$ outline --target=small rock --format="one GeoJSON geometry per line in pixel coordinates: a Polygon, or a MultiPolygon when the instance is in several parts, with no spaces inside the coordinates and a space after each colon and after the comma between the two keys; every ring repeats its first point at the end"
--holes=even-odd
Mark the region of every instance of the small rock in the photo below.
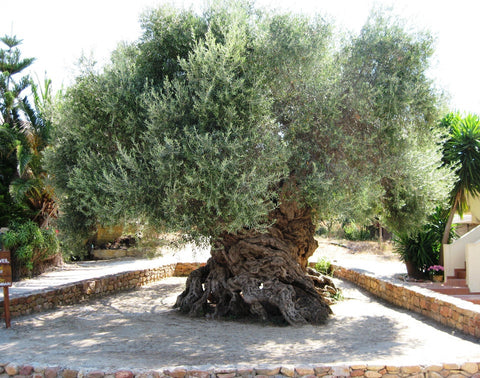
{"type": "Polygon", "coordinates": [[[34,370],[33,366],[29,365],[24,365],[19,368],[19,370],[18,374],[20,375],[27,376],[32,374],[34,370]]]}
{"type": "Polygon", "coordinates": [[[274,376],[280,373],[280,367],[277,368],[270,369],[268,368],[256,368],[255,370],[255,374],[257,375],[274,376]]]}
{"type": "Polygon", "coordinates": [[[390,373],[395,373],[399,372],[399,368],[396,366],[386,366],[387,371],[390,373]]]}
{"type": "Polygon", "coordinates": [[[477,363],[464,363],[461,367],[462,370],[465,371],[470,374],[474,374],[478,372],[479,370],[477,363]]]}
{"type": "Polygon", "coordinates": [[[285,367],[282,367],[279,372],[285,376],[289,377],[293,377],[295,374],[295,373],[294,369],[285,367]]]}
{"type": "Polygon", "coordinates": [[[451,364],[445,363],[447,364],[443,364],[443,368],[447,370],[459,370],[460,368],[461,367],[457,364],[451,364]]]}
{"type": "Polygon", "coordinates": [[[103,378],[105,375],[106,374],[102,371],[92,371],[87,374],[87,378],[103,378]]]}
{"type": "Polygon", "coordinates": [[[315,375],[315,372],[313,368],[312,367],[304,366],[299,366],[295,368],[297,375],[302,376],[315,375]]]}
{"type": "Polygon", "coordinates": [[[382,377],[382,374],[376,371],[370,370],[369,370],[365,372],[364,376],[368,378],[378,378],[382,377]]]}
{"type": "Polygon", "coordinates": [[[331,375],[339,377],[344,376],[348,377],[350,375],[350,371],[349,367],[345,366],[334,366],[333,368],[332,366],[332,371],[331,375]]]}
{"type": "Polygon", "coordinates": [[[119,371],[115,372],[115,378],[133,378],[134,374],[130,371],[126,370],[121,370],[123,371],[119,371]]]}
{"type": "Polygon", "coordinates": [[[367,369],[367,365],[352,365],[351,368],[353,370],[358,370],[360,369],[365,370],[367,369]]]}
{"type": "Polygon", "coordinates": [[[186,377],[203,378],[208,378],[210,377],[210,373],[205,371],[196,370],[192,370],[187,372],[186,377]]]}
{"type": "Polygon", "coordinates": [[[318,376],[322,376],[329,375],[331,368],[332,367],[326,366],[317,366],[319,367],[314,367],[315,374],[318,376]]]}
{"type": "Polygon", "coordinates": [[[400,369],[402,373],[407,374],[420,373],[422,369],[421,368],[420,366],[403,366],[405,367],[401,367],[401,369],[400,369]]]}
{"type": "Polygon", "coordinates": [[[45,370],[45,367],[44,366],[36,365],[38,366],[34,366],[34,372],[37,373],[41,373],[43,374],[45,370]]]}
{"type": "Polygon", "coordinates": [[[249,368],[240,368],[242,369],[237,369],[237,374],[238,376],[249,377],[254,375],[253,369],[249,368]]]}
{"type": "Polygon", "coordinates": [[[66,369],[62,371],[62,374],[63,378],[77,378],[78,376],[78,371],[69,369],[66,369]]]}
{"type": "Polygon", "coordinates": [[[60,370],[60,368],[58,367],[48,367],[44,370],[44,374],[45,378],[56,378],[60,370]]]}
{"type": "Polygon", "coordinates": [[[15,376],[13,375],[18,375],[19,371],[19,367],[16,365],[12,363],[10,363],[4,367],[5,371],[8,375],[15,376]]]}
{"type": "Polygon", "coordinates": [[[352,377],[360,377],[364,376],[365,371],[363,370],[365,369],[355,369],[351,371],[349,376],[352,377]]]}
{"type": "Polygon", "coordinates": [[[168,371],[164,372],[166,375],[176,378],[184,378],[186,375],[186,370],[182,368],[176,368],[172,371],[168,371]]]}

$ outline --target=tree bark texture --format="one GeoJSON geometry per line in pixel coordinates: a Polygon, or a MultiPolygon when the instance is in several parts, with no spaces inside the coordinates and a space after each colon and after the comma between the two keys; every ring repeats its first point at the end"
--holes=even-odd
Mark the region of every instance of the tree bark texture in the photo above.
{"type": "Polygon", "coordinates": [[[216,318],[252,316],[260,319],[299,325],[308,323],[315,324],[324,323],[332,312],[329,306],[328,294],[337,292],[330,278],[319,275],[307,267],[308,259],[314,252],[318,245],[314,237],[315,230],[310,209],[301,209],[293,202],[282,205],[272,213],[275,223],[265,234],[247,230],[236,234],[223,234],[212,246],[211,257],[206,265],[192,272],[188,278],[184,292],[178,297],[175,307],[192,316],[207,316],[216,318]]]}

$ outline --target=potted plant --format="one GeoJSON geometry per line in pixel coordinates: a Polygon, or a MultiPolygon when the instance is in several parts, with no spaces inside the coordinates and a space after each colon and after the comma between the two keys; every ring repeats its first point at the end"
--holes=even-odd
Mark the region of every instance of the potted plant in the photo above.
{"type": "Polygon", "coordinates": [[[431,280],[435,282],[443,282],[444,278],[444,267],[440,265],[432,265],[434,266],[430,266],[427,271],[431,280]]]}
{"type": "Polygon", "coordinates": [[[419,232],[410,234],[406,233],[396,234],[394,237],[394,252],[398,254],[400,258],[406,265],[408,276],[418,279],[425,278],[425,273],[426,267],[437,262],[431,248],[432,242],[432,234],[423,232],[419,232]]]}
{"type": "MultiPolygon", "coordinates": [[[[426,278],[430,273],[427,267],[438,266],[441,244],[441,240],[446,220],[448,216],[448,211],[438,206],[434,213],[430,215],[427,224],[420,226],[418,230],[408,233],[398,233],[394,235],[394,250],[406,264],[408,275],[417,278],[426,278]]],[[[454,230],[451,232],[453,237],[454,230]]]]}

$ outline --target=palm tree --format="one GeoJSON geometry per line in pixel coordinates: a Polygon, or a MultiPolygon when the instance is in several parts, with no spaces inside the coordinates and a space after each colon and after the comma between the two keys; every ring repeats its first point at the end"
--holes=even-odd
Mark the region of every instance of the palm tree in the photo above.
{"type": "Polygon", "coordinates": [[[10,192],[17,202],[29,208],[32,213],[32,219],[41,227],[47,227],[52,219],[57,219],[58,207],[54,199],[54,189],[47,182],[47,173],[42,164],[42,153],[49,144],[52,125],[47,114],[52,103],[51,80],[45,78],[43,88],[32,82],[30,84],[33,96],[33,106],[24,98],[21,108],[28,121],[22,122],[20,128],[24,139],[26,143],[17,145],[17,178],[12,181],[10,187],[10,192]]]}
{"type": "Polygon", "coordinates": [[[15,77],[32,64],[36,60],[33,58],[20,58],[20,51],[17,47],[23,42],[15,36],[6,36],[0,37],[0,41],[7,46],[7,49],[0,49],[0,117],[1,115],[0,123],[5,123],[10,125],[10,127],[15,127],[15,124],[20,121],[18,107],[22,93],[30,86],[30,79],[27,74],[19,79],[15,77]]]}
{"type": "Polygon", "coordinates": [[[14,36],[5,36],[0,38],[0,42],[6,45],[6,49],[0,49],[0,204],[0,225],[8,225],[14,218],[13,210],[19,208],[21,218],[29,218],[37,223],[41,227],[47,227],[50,219],[57,217],[57,207],[53,199],[53,188],[46,183],[47,174],[42,164],[42,153],[48,145],[50,138],[51,123],[48,114],[52,104],[52,92],[51,80],[45,79],[43,87],[35,84],[27,74],[23,76],[23,71],[34,62],[34,58],[22,58],[18,47],[22,42],[14,36]],[[27,89],[31,91],[33,102],[29,101],[24,94],[27,89]]]}
{"type": "MultiPolygon", "coordinates": [[[[449,128],[449,132],[448,137],[443,147],[443,160],[445,165],[452,166],[457,177],[457,181],[452,189],[450,202],[451,208],[449,216],[442,239],[442,245],[449,242],[450,231],[454,215],[457,211],[461,216],[467,208],[467,194],[474,196],[480,195],[480,120],[479,115],[469,114],[462,119],[458,113],[450,113],[442,120],[442,124],[449,128]]],[[[443,249],[440,255],[440,264],[443,264],[443,249]]]]}

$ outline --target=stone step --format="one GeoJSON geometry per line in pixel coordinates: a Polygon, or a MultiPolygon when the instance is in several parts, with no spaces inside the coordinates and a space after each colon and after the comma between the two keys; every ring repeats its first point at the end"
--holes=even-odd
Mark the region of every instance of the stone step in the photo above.
{"type": "Polygon", "coordinates": [[[470,290],[465,286],[466,287],[459,286],[461,287],[451,286],[445,286],[447,285],[443,286],[431,287],[431,290],[444,294],[451,295],[465,295],[470,294],[470,290]]]}
{"type": "Polygon", "coordinates": [[[466,269],[456,269],[454,270],[455,274],[455,278],[464,279],[466,278],[466,269]]]}
{"type": "Polygon", "coordinates": [[[480,304],[480,294],[463,294],[461,295],[453,295],[454,297],[471,302],[476,304],[480,304]]]}
{"type": "Polygon", "coordinates": [[[458,278],[448,277],[446,282],[445,283],[446,286],[455,286],[459,287],[464,286],[466,287],[467,286],[466,281],[466,279],[462,278],[458,278]]]}

